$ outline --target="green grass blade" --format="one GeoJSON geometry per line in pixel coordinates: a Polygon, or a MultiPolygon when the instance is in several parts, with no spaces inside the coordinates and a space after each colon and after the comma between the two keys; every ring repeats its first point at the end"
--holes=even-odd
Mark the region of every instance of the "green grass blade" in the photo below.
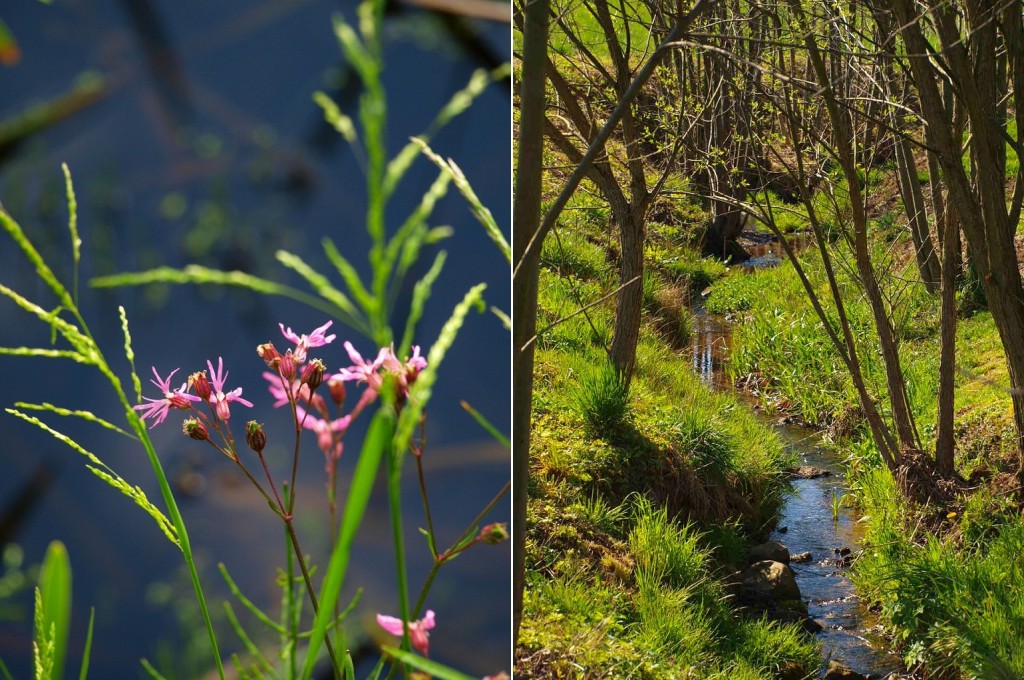
{"type": "Polygon", "coordinates": [[[286,634],[286,629],[270,618],[244,595],[230,575],[226,567],[223,563],[219,563],[218,568],[233,596],[260,621],[279,634],[286,634]]]}
{"type": "Polygon", "coordinates": [[[428,365],[419,375],[410,389],[410,398],[400,414],[395,440],[395,451],[404,452],[407,448],[424,409],[431,396],[433,384],[436,380],[437,372],[448,350],[453,343],[470,309],[475,306],[482,311],[483,305],[482,294],[487,284],[478,284],[469,290],[462,300],[456,306],[451,316],[441,330],[438,337],[430,348],[427,358],[428,365]]]}
{"type": "Polygon", "coordinates": [[[437,256],[429,271],[415,284],[403,336],[397,355],[402,358],[409,353],[417,325],[422,316],[426,301],[429,297],[433,284],[438,277],[446,260],[446,254],[443,250],[437,256]]]}
{"type": "Polygon", "coordinates": [[[86,638],[83,650],[82,661],[79,674],[79,680],[87,680],[87,678],[91,654],[94,626],[95,608],[90,608],[90,616],[88,624],[86,638]]]}
{"type": "Polygon", "coordinates": [[[272,666],[264,657],[259,649],[245,631],[234,612],[230,602],[224,601],[224,607],[229,623],[242,642],[256,666],[260,669],[269,673],[272,678],[279,678],[272,666]]]}
{"type": "Polygon", "coordinates": [[[78,232],[77,223],[77,202],[69,169],[66,163],[62,163],[62,170],[65,178],[66,198],[69,216],[68,223],[73,255],[73,300],[77,305],[78,299],[79,267],[81,246],[82,242],[78,232]]]}
{"type": "Polygon", "coordinates": [[[17,223],[0,206],[0,223],[34,266],[39,277],[54,293],[64,307],[71,308],[75,306],[73,300],[66,289],[59,281],[17,223]]]}
{"type": "Polygon", "coordinates": [[[40,599],[36,606],[41,606],[40,624],[44,630],[51,632],[53,649],[49,677],[55,680],[63,680],[63,669],[67,652],[67,642],[70,625],[72,592],[72,578],[70,561],[65,546],[59,541],[52,541],[48,547],[39,573],[39,587],[40,599]]]}
{"type": "Polygon", "coordinates": [[[40,348],[32,348],[26,347],[10,348],[0,347],[0,355],[15,356],[26,356],[44,358],[68,358],[78,363],[87,364],[94,363],[76,351],[66,350],[59,350],[40,348]]]}
{"type": "Polygon", "coordinates": [[[448,174],[469,205],[474,215],[483,226],[487,234],[498,247],[507,261],[511,263],[511,247],[489,209],[484,206],[461,170],[451,158],[446,161],[421,140],[413,138],[413,143],[419,146],[427,157],[444,172],[448,174]]]}
{"type": "Polygon", "coordinates": [[[364,82],[370,82],[378,77],[379,66],[368,52],[355,31],[340,15],[334,15],[333,20],[334,32],[346,57],[364,82]]]}
{"type": "MultiPolygon", "coordinates": [[[[483,69],[477,69],[472,75],[467,85],[462,89],[455,93],[435,118],[426,132],[418,136],[420,141],[425,144],[444,126],[467,109],[492,81],[507,76],[510,72],[510,67],[506,64],[490,73],[483,69]]],[[[417,142],[411,141],[387,164],[383,186],[383,197],[389,197],[420,152],[420,148],[417,142]]]]}
{"type": "Polygon", "coordinates": [[[0,674],[2,674],[3,680],[14,680],[13,677],[2,660],[0,658],[0,674]]]}
{"type": "Polygon", "coordinates": [[[142,402],[142,389],[141,382],[137,374],[135,363],[135,358],[126,312],[123,306],[118,307],[124,339],[124,344],[125,356],[130,365],[132,382],[135,393],[135,398],[136,402],[142,402]]]}
{"type": "Polygon", "coordinates": [[[358,140],[358,136],[353,122],[351,118],[343,113],[338,106],[328,95],[320,91],[316,91],[313,96],[313,100],[323,110],[325,119],[349,144],[355,144],[358,140]]]}
{"type": "Polygon", "coordinates": [[[55,406],[47,402],[40,404],[35,404],[23,402],[15,402],[15,408],[26,410],[47,411],[52,412],[58,415],[76,417],[95,423],[103,427],[114,431],[132,439],[137,440],[136,436],[105,420],[88,411],[80,410],[71,410],[55,406]]]}
{"type": "Polygon", "coordinates": [[[149,674],[154,680],[166,680],[166,678],[153,667],[147,659],[143,658],[140,661],[142,666],[149,674]]]}
{"type": "MultiPolygon", "coordinates": [[[[438,201],[446,195],[448,186],[451,180],[450,176],[442,172],[438,176],[422,197],[419,203],[402,225],[391,238],[386,248],[383,264],[390,272],[408,240],[416,234],[420,234],[420,242],[423,241],[426,231],[423,227],[433,211],[438,201]]],[[[417,248],[414,253],[419,253],[417,248]]]]}
{"type": "Polygon", "coordinates": [[[317,292],[320,296],[337,306],[342,313],[338,315],[341,321],[347,325],[362,332],[366,332],[367,326],[366,321],[360,316],[360,312],[346,295],[333,286],[327,278],[312,268],[296,255],[280,249],[276,254],[276,258],[286,267],[293,270],[305,279],[317,292]]]}
{"type": "Polygon", "coordinates": [[[349,290],[359,303],[368,316],[372,316],[377,307],[377,303],[364,286],[356,270],[340,252],[331,239],[325,238],[322,243],[325,254],[343,278],[349,290]]]}
{"type": "Polygon", "coordinates": [[[320,594],[320,609],[315,619],[301,678],[308,679],[311,675],[319,650],[322,644],[346,575],[356,533],[362,521],[383,456],[390,446],[395,428],[394,416],[391,407],[385,404],[376,413],[370,425],[354,471],[339,530],[339,534],[331,555],[320,594]]]}
{"type": "Polygon", "coordinates": [[[54,312],[48,311],[37,305],[8,287],[0,283],[0,294],[7,297],[24,310],[34,315],[61,334],[83,358],[82,363],[95,363],[97,352],[95,346],[89,338],[82,334],[78,327],[63,319],[54,312]]]}
{"type": "Polygon", "coordinates": [[[476,680],[472,677],[439,663],[410,652],[392,647],[383,646],[383,652],[399,661],[440,680],[476,680]]]}
{"type": "Polygon", "coordinates": [[[486,430],[497,441],[507,448],[510,448],[510,441],[478,411],[466,402],[461,400],[460,404],[480,426],[486,430]]]}
{"type": "Polygon", "coordinates": [[[91,286],[99,288],[147,285],[154,283],[187,284],[201,285],[205,284],[234,286],[269,295],[276,295],[293,299],[332,316],[338,315],[339,311],[336,307],[313,295],[275,282],[238,271],[225,272],[197,265],[190,265],[182,269],[163,267],[141,272],[125,273],[94,278],[90,282],[91,286]]]}

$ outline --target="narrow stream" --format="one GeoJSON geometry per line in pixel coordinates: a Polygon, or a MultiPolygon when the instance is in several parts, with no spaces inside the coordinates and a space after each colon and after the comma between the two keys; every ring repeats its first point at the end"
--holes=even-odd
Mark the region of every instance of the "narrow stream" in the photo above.
{"type": "MultiPolygon", "coordinates": [[[[886,641],[877,634],[877,617],[860,604],[846,572],[850,551],[856,552],[858,540],[857,516],[847,502],[840,505],[837,516],[833,516],[833,498],[841,499],[846,492],[844,469],[841,458],[834,450],[822,445],[820,437],[812,430],[766,419],[766,423],[773,427],[788,448],[796,455],[799,465],[820,468],[830,474],[810,479],[796,479],[781,510],[779,523],[769,538],[787,546],[791,555],[808,552],[812,555],[808,561],[790,564],[811,617],[823,627],[818,636],[823,644],[822,676],[830,660],[835,660],[857,672],[875,678],[906,678],[899,655],[888,653],[886,641]]],[[[694,369],[706,383],[721,391],[734,389],[724,368],[731,341],[731,321],[706,313],[701,301],[696,301],[693,312],[692,360],[694,369]]],[[[750,249],[755,257],[744,266],[772,266],[780,261],[771,248],[777,244],[762,244],[750,249]]]]}

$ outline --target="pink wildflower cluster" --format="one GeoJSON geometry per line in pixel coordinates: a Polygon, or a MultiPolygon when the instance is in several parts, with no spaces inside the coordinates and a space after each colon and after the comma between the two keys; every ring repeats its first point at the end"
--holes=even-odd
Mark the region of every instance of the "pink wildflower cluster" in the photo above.
{"type": "Polygon", "coordinates": [[[294,404],[296,418],[303,427],[315,432],[318,446],[325,456],[328,475],[332,474],[336,463],[343,451],[343,438],[353,421],[367,406],[375,401],[384,382],[384,374],[393,374],[400,401],[407,396],[409,387],[426,365],[426,360],[420,355],[420,347],[413,347],[412,357],[403,362],[395,356],[393,347],[382,348],[373,361],[366,361],[349,341],[345,341],[344,346],[353,364],[333,375],[325,375],[325,365],[318,359],[307,360],[309,350],[330,344],[337,337],[326,333],[332,322],[328,322],[310,333],[300,335],[280,323],[281,333],[296,346],[281,354],[271,342],[260,345],[257,351],[272,371],[263,372],[276,407],[294,404]],[[364,383],[366,387],[356,404],[348,414],[341,413],[347,394],[345,382],[364,383]],[[323,382],[327,383],[329,396],[338,411],[332,416],[327,399],[314,391],[323,382]]]}
{"type": "Polygon", "coordinates": [[[143,398],[147,403],[136,405],[134,409],[141,411],[143,419],[152,419],[151,428],[163,422],[172,408],[184,411],[193,410],[193,404],[197,402],[207,403],[215,420],[226,421],[230,418],[230,404],[236,402],[248,407],[253,407],[252,403],[241,397],[242,388],[224,391],[228,375],[224,370],[222,358],[218,358],[218,367],[215,371],[211,361],[206,362],[212,377],[212,384],[206,379],[205,370],[194,374],[178,388],[171,388],[170,383],[174,375],[180,369],[175,369],[165,378],[161,378],[155,367],[151,368],[156,379],[151,381],[164,395],[160,398],[143,398]],[[187,393],[190,388],[195,390],[195,395],[187,393]]]}

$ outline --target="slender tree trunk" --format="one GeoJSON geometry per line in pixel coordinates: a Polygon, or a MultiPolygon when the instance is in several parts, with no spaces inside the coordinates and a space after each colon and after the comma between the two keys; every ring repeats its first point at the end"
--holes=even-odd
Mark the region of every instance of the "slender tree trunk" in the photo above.
{"type": "Polygon", "coordinates": [[[635,207],[627,205],[613,211],[619,224],[620,259],[619,266],[619,280],[622,287],[617,298],[615,322],[610,356],[627,390],[633,373],[641,319],[643,288],[643,264],[644,218],[635,207]]]}
{"type": "Polygon", "coordinates": [[[519,19],[523,37],[523,46],[520,91],[520,113],[513,224],[513,249],[517,272],[513,280],[513,494],[513,643],[517,641],[521,621],[525,580],[525,544],[529,474],[534,348],[533,338],[536,332],[540,248],[527,249],[536,234],[540,221],[543,138],[545,114],[545,77],[549,8],[549,0],[528,0],[519,19]]]}
{"type": "Polygon", "coordinates": [[[920,449],[919,439],[914,425],[899,357],[898,344],[882,296],[871,261],[867,237],[867,213],[856,169],[856,161],[853,149],[853,134],[850,122],[839,105],[815,38],[808,28],[797,0],[789,1],[802,24],[810,63],[821,89],[832,125],[836,150],[849,193],[854,231],[854,247],[857,270],[871,309],[882,355],[893,419],[902,449],[920,449]]]}
{"type": "Polygon", "coordinates": [[[910,228],[920,275],[925,286],[929,293],[933,294],[937,292],[941,283],[941,275],[940,264],[931,241],[924,198],[921,189],[911,143],[906,137],[900,134],[895,142],[897,169],[900,191],[910,228]]]}
{"type": "Polygon", "coordinates": [[[951,203],[945,203],[946,212],[941,220],[943,228],[943,258],[941,282],[940,343],[940,358],[936,450],[935,455],[936,465],[940,472],[948,476],[954,472],[954,427],[956,323],[957,319],[955,298],[957,272],[955,264],[960,252],[959,227],[951,203]]]}

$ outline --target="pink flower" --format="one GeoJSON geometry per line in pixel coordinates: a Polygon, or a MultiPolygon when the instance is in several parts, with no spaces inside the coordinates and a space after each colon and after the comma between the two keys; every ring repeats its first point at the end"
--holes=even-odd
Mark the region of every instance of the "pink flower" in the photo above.
{"type": "Polygon", "coordinates": [[[296,406],[298,420],[306,428],[316,432],[319,447],[327,459],[329,468],[341,455],[343,446],[341,438],[350,426],[352,419],[352,415],[328,421],[315,416],[309,413],[301,406],[296,406]]]}
{"type": "Polygon", "coordinates": [[[224,391],[224,387],[228,374],[223,368],[223,359],[218,357],[218,367],[215,371],[212,362],[208,360],[208,367],[210,371],[210,378],[213,388],[209,401],[217,417],[221,420],[227,421],[230,417],[229,403],[234,402],[250,407],[254,405],[250,402],[241,398],[242,388],[237,388],[226,393],[224,391]]]}
{"type": "Polygon", "coordinates": [[[415,381],[419,374],[427,365],[426,359],[420,355],[420,346],[412,346],[413,354],[403,364],[395,355],[393,346],[380,349],[375,360],[368,363],[348,341],[343,344],[354,364],[350,367],[341,369],[335,377],[343,381],[365,382],[373,393],[378,393],[383,381],[381,372],[396,375],[398,380],[398,390],[401,396],[406,396],[410,385],[415,381]]]}
{"type": "Polygon", "coordinates": [[[286,330],[283,323],[279,323],[282,334],[290,341],[296,344],[293,356],[296,363],[301,364],[305,362],[308,349],[323,346],[333,341],[337,335],[325,335],[325,331],[332,325],[333,321],[329,321],[322,326],[317,328],[308,335],[304,334],[300,335],[295,334],[289,326],[286,330]]]}
{"type": "MultiPolygon", "coordinates": [[[[429,637],[428,631],[435,627],[435,616],[433,610],[427,610],[423,618],[408,624],[409,632],[412,646],[426,656],[428,655],[429,637]]],[[[387,632],[396,636],[403,636],[404,632],[402,620],[393,617],[377,614],[377,623],[387,632]]]]}
{"type": "MultiPolygon", "coordinates": [[[[263,372],[262,376],[268,383],[268,389],[275,401],[273,407],[277,408],[288,404],[290,400],[288,394],[282,384],[281,377],[269,372],[263,372]]],[[[291,385],[291,393],[302,403],[310,403],[310,391],[308,385],[302,383],[298,380],[292,380],[291,385]]],[[[312,399],[312,406],[316,411],[326,412],[326,402],[319,394],[313,394],[312,399]]]]}
{"type": "Polygon", "coordinates": [[[150,380],[164,395],[161,399],[143,398],[150,403],[136,405],[132,408],[143,412],[142,419],[154,418],[150,428],[154,427],[164,421],[168,415],[168,411],[171,407],[182,410],[188,410],[191,406],[190,402],[201,401],[198,397],[186,393],[188,385],[186,381],[179,389],[172,389],[169,384],[173,376],[179,369],[174,369],[164,380],[160,377],[155,368],[151,367],[156,380],[150,380]]]}

